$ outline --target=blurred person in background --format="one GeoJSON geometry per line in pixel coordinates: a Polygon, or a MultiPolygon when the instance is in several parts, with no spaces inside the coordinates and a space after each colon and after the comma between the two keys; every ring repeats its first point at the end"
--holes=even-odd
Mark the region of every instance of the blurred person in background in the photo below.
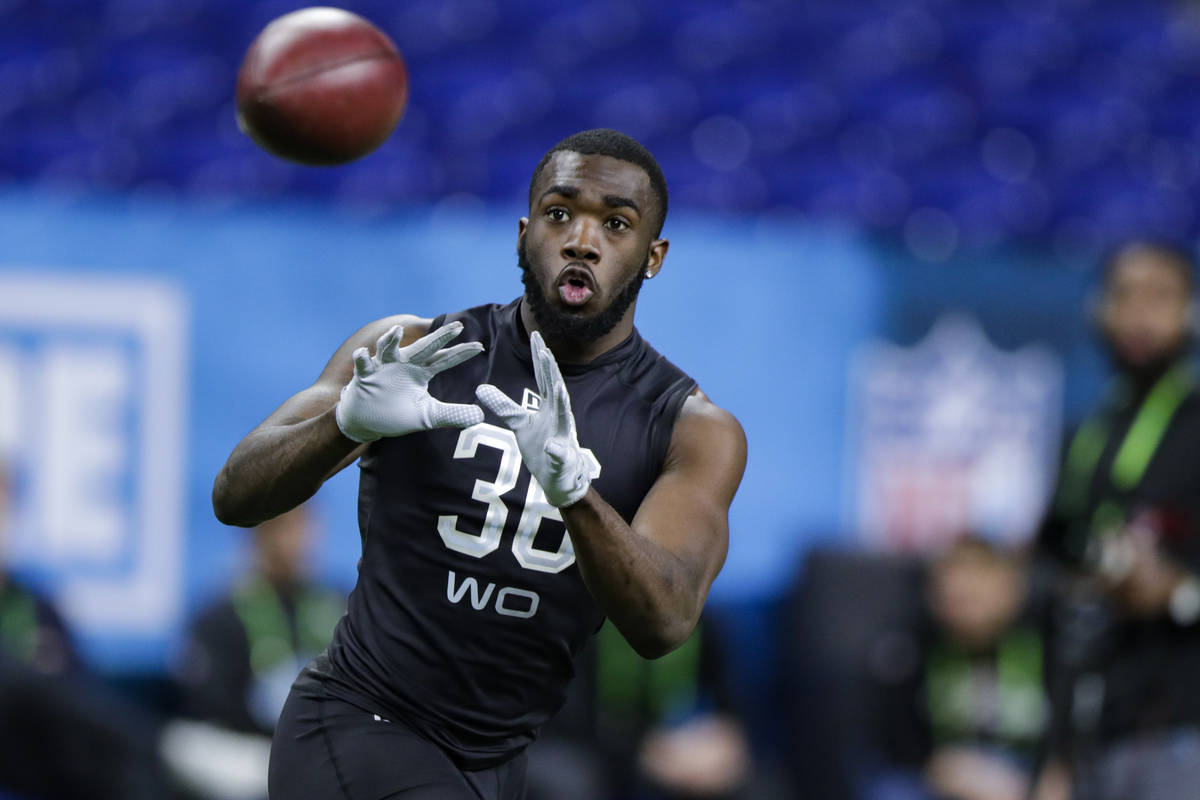
{"type": "Polygon", "coordinates": [[[4,555],[12,499],[7,465],[0,459],[0,795],[31,800],[75,800],[86,797],[101,800],[157,800],[162,797],[163,786],[154,747],[154,724],[119,698],[89,672],[75,647],[66,623],[50,601],[26,586],[6,569],[4,555]]]}
{"type": "Polygon", "coordinates": [[[343,595],[313,581],[306,564],[312,542],[312,511],[305,504],[257,526],[251,533],[253,544],[253,569],[224,597],[202,610],[191,623],[178,669],[187,714],[236,731],[271,735],[295,675],[311,658],[325,649],[346,606],[343,595]]]}
{"type": "Polygon", "coordinates": [[[1051,511],[1039,538],[1040,549],[1061,572],[1051,643],[1054,657],[1052,758],[1043,777],[1043,797],[1073,797],[1085,800],[1170,800],[1200,796],[1200,539],[1200,398],[1190,360],[1194,337],[1195,262],[1188,251],[1163,243],[1135,242],[1117,249],[1105,263],[1096,321],[1118,376],[1109,393],[1078,429],[1066,450],[1051,511]]]}
{"type": "Polygon", "coordinates": [[[183,780],[202,796],[264,797],[270,737],[297,671],[328,645],[334,629],[345,609],[344,595],[319,584],[311,577],[307,564],[314,538],[312,504],[305,504],[263,523],[252,530],[252,569],[227,594],[200,612],[191,623],[175,669],[180,690],[182,711],[189,717],[206,722],[208,727],[174,723],[168,735],[170,761],[183,780]]]}
{"type": "Polygon", "coordinates": [[[578,673],[564,708],[529,750],[528,800],[555,800],[566,796],[578,800],[687,800],[762,797],[762,793],[751,788],[751,757],[745,731],[732,708],[719,639],[711,622],[704,617],[691,636],[680,648],[657,660],[642,659],[608,622],[578,660],[578,673]]]}
{"type": "Polygon", "coordinates": [[[969,535],[956,540],[932,561],[925,580],[927,614],[919,630],[902,633],[908,646],[887,651],[916,657],[889,658],[872,669],[876,691],[873,739],[885,765],[864,792],[872,800],[1024,800],[1030,791],[1047,715],[1047,710],[1038,604],[1033,597],[1023,562],[1014,554],[981,537],[969,535]]]}

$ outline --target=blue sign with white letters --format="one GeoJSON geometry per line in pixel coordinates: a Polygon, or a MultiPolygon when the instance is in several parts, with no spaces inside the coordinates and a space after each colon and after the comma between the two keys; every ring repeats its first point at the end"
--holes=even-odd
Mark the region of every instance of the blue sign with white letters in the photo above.
{"type": "Polygon", "coordinates": [[[64,614],[80,632],[99,631],[122,638],[161,640],[176,622],[182,606],[182,552],[185,528],[186,390],[189,351],[187,302],[176,289],[158,280],[82,276],[44,270],[16,270],[0,274],[0,454],[19,483],[4,547],[11,567],[49,583],[64,614]]]}

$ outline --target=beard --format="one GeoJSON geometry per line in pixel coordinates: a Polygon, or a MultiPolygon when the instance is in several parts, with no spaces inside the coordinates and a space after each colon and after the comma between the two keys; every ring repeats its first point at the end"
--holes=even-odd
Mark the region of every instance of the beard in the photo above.
{"type": "Polygon", "coordinates": [[[518,263],[522,273],[522,282],[525,289],[524,296],[545,340],[572,346],[584,345],[596,340],[613,330],[636,299],[645,279],[645,272],[649,259],[649,253],[629,281],[620,289],[606,308],[593,314],[574,313],[555,308],[546,297],[535,276],[528,258],[524,239],[518,247],[518,263]]]}

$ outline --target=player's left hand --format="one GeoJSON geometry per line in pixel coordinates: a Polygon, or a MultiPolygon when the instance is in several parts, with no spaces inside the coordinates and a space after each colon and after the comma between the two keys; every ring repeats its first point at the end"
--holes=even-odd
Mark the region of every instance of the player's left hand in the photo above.
{"type": "Polygon", "coordinates": [[[496,414],[515,435],[524,462],[543,490],[549,503],[556,507],[568,506],[582,498],[590,486],[590,472],[581,452],[565,383],[552,353],[544,343],[539,333],[534,331],[530,338],[532,360],[538,389],[542,401],[538,411],[527,411],[493,385],[483,384],[477,388],[476,395],[481,404],[496,414]]]}

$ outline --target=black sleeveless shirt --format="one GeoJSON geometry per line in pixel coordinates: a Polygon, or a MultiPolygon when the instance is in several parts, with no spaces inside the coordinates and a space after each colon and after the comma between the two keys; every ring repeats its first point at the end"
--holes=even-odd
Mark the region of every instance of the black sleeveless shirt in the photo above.
{"type": "MultiPolygon", "coordinates": [[[[386,718],[404,722],[446,749],[463,768],[483,768],[517,755],[561,705],[574,670],[572,660],[603,619],[582,579],[558,510],[550,506],[524,466],[514,437],[488,411],[485,422],[467,429],[423,432],[373,442],[360,460],[359,521],[363,551],[357,584],[325,658],[310,670],[335,695],[386,718]]],[[[571,398],[580,444],[595,456],[593,487],[629,522],[661,471],[679,408],[696,383],[647,344],[635,330],[625,341],[587,365],[560,365],[571,398]]],[[[518,319],[519,300],[506,305],[481,306],[434,320],[431,330],[453,319],[465,324],[458,342],[482,341],[486,352],[433,378],[430,394],[447,402],[474,403],[476,386],[487,381],[529,408],[539,403],[527,339],[518,319]]]]}

